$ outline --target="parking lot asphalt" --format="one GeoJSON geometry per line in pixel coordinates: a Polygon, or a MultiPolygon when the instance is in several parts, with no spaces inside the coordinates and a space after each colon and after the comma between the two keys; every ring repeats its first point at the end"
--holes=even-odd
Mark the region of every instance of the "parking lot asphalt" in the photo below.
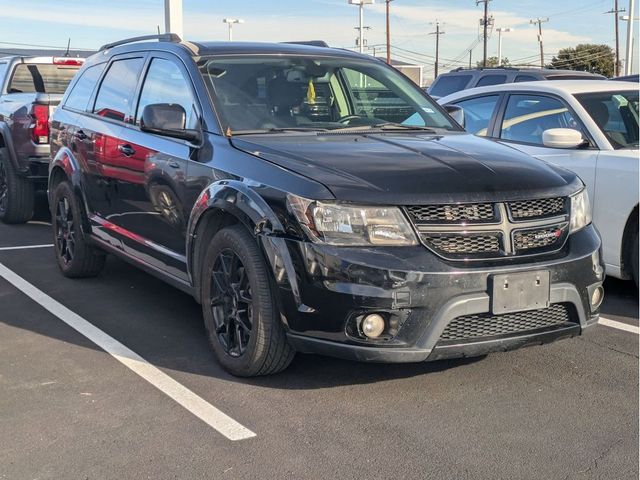
{"type": "MultiPolygon", "coordinates": [[[[199,307],[191,297],[111,256],[99,278],[72,281],[60,275],[50,246],[52,233],[42,210],[36,222],[19,226],[0,225],[0,263],[43,295],[31,295],[0,277],[0,479],[207,478],[262,478],[553,479],[638,479],[638,332],[598,325],[581,337],[476,359],[400,365],[366,364],[300,354],[285,372],[268,378],[238,379],[226,374],[216,363],[206,341],[199,307]],[[186,389],[256,434],[234,442],[63,321],[65,314],[54,314],[42,307],[46,296],[130,349],[186,389]]],[[[631,283],[607,279],[603,317],[638,328],[638,293],[631,283]]]]}

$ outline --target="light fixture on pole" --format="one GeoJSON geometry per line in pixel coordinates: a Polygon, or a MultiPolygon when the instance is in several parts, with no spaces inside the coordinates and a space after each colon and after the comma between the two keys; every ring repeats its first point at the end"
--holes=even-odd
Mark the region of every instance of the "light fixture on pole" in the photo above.
{"type": "Polygon", "coordinates": [[[226,23],[228,26],[228,40],[231,41],[233,40],[233,24],[240,24],[244,23],[244,19],[230,18],[227,18],[223,19],[223,23],[226,23]]]}
{"type": "Polygon", "coordinates": [[[355,29],[359,30],[359,34],[358,45],[360,53],[364,53],[364,29],[369,27],[364,27],[364,5],[369,4],[374,4],[376,0],[348,0],[348,4],[359,5],[359,26],[355,29]]]}
{"type": "Polygon", "coordinates": [[[502,33],[506,33],[511,32],[515,29],[511,28],[507,28],[502,27],[495,29],[498,33],[498,66],[502,66],[502,33]]]}

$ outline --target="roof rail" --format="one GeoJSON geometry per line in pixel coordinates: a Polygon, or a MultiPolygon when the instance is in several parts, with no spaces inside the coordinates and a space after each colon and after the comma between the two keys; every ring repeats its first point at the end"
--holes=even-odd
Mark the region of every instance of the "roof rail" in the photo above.
{"type": "Polygon", "coordinates": [[[148,35],[129,38],[106,44],[100,47],[99,51],[101,51],[112,48],[117,46],[141,41],[152,40],[157,40],[161,42],[165,42],[180,43],[183,41],[181,39],[177,34],[171,33],[148,35]]]}
{"type": "Polygon", "coordinates": [[[310,41],[294,41],[284,42],[282,43],[288,44],[292,44],[303,45],[321,47],[329,47],[328,43],[322,40],[312,40],[310,41]]]}

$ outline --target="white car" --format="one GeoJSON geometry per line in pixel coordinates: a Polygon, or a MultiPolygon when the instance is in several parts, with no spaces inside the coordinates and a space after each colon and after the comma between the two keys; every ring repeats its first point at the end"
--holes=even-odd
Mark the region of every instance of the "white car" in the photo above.
{"type": "Polygon", "coordinates": [[[444,106],[461,121],[469,132],[497,140],[545,161],[556,164],[576,172],[587,186],[593,209],[593,220],[603,239],[603,255],[608,275],[623,279],[633,278],[638,283],[638,206],[639,176],[638,83],[599,80],[569,80],[565,81],[545,81],[498,85],[464,90],[439,99],[439,103],[444,106]]]}

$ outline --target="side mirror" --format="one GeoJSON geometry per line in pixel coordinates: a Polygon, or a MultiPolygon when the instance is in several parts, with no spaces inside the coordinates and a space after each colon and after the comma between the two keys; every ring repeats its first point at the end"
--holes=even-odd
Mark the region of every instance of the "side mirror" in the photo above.
{"type": "Polygon", "coordinates": [[[554,128],[545,130],[542,134],[543,145],[550,148],[565,149],[571,149],[581,147],[587,142],[579,131],[568,128],[554,128]]]}
{"type": "Polygon", "coordinates": [[[186,113],[182,105],[163,103],[161,104],[150,104],[145,106],[142,113],[140,127],[142,131],[175,138],[178,138],[190,141],[198,141],[200,138],[200,131],[194,130],[186,129],[186,113]]]}
{"type": "Polygon", "coordinates": [[[460,125],[464,127],[465,125],[465,121],[464,110],[460,107],[456,105],[449,104],[444,106],[444,108],[455,121],[460,125]]]}

